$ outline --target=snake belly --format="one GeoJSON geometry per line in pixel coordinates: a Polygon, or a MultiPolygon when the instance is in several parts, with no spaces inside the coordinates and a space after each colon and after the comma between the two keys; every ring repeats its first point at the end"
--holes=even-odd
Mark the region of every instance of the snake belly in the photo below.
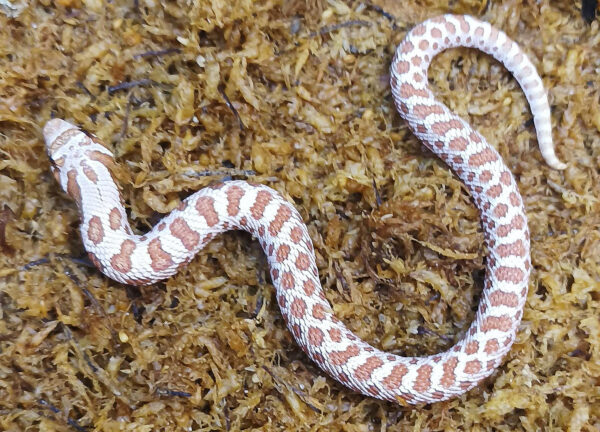
{"type": "Polygon", "coordinates": [[[424,357],[404,357],[381,351],[358,338],[334,314],[321,286],[312,243],[307,228],[297,210],[276,191],[266,186],[232,180],[205,188],[191,195],[143,236],[135,235],[129,225],[117,186],[111,174],[114,163],[113,155],[99,141],[68,122],[58,119],[49,120],[43,131],[54,174],[61,186],[77,203],[81,216],[81,234],[84,246],[94,264],[108,277],[125,284],[150,284],[173,275],[218,234],[230,230],[245,230],[257,238],[267,257],[278,304],[289,329],[304,352],[322,369],[345,386],[364,395],[405,404],[436,402],[462,394],[493,373],[513,344],[526,299],[530,269],[530,245],[526,214],[515,180],[497,152],[484,138],[437,100],[428,88],[427,69],[432,58],[447,47],[464,46],[479,48],[501,61],[515,76],[524,90],[532,110],[542,154],[550,166],[560,169],[565,167],[555,156],[552,143],[549,107],[541,80],[525,54],[503,33],[472,17],[445,15],[426,21],[412,29],[398,48],[391,66],[391,83],[394,100],[400,114],[423,143],[449,165],[467,186],[480,213],[488,251],[484,288],[474,321],[463,338],[446,352],[424,357]]]}

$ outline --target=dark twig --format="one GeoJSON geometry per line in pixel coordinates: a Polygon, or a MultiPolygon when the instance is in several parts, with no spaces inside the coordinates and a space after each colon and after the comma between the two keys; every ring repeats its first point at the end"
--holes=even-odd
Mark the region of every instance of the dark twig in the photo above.
{"type": "Polygon", "coordinates": [[[435,332],[423,326],[418,326],[417,331],[418,335],[428,334],[431,335],[436,336],[445,341],[446,342],[452,341],[452,338],[448,336],[435,332]]]}
{"type": "MultiPolygon", "coordinates": [[[[82,258],[73,257],[63,254],[58,254],[53,256],[58,259],[64,259],[69,260],[77,264],[82,265],[89,268],[96,268],[86,257],[82,258]]],[[[25,271],[29,270],[34,267],[50,263],[50,256],[46,256],[46,257],[30,262],[22,266],[20,270],[25,271]]]]}
{"type": "Polygon", "coordinates": [[[182,174],[189,177],[199,177],[222,176],[256,176],[256,171],[252,170],[226,169],[228,170],[213,170],[195,171],[189,170],[182,174]]]}
{"type": "Polygon", "coordinates": [[[38,403],[47,408],[54,413],[60,413],[60,410],[52,405],[46,401],[42,399],[38,400],[38,403]]]}
{"type": "Polygon", "coordinates": [[[231,429],[230,411],[226,403],[226,399],[225,401],[225,405],[223,408],[223,412],[225,419],[226,427],[226,431],[230,431],[231,429]]]}
{"type": "MultiPolygon", "coordinates": [[[[91,262],[87,256],[80,258],[64,256],[64,259],[65,258],[69,259],[71,262],[84,266],[88,268],[96,269],[95,265],[91,262]]],[[[63,258],[63,256],[58,256],[62,258],[63,258]]]]}
{"type": "Polygon", "coordinates": [[[108,86],[108,93],[112,95],[114,93],[121,90],[127,90],[136,87],[141,86],[145,86],[153,84],[153,81],[149,79],[142,79],[142,80],[122,82],[114,86],[108,86]]]}
{"type": "Polygon", "coordinates": [[[344,294],[349,293],[350,289],[348,284],[341,270],[338,262],[334,260],[334,269],[336,276],[342,287],[344,294]]]}
{"type": "MultiPolygon", "coordinates": [[[[96,298],[92,294],[90,291],[83,287],[83,285],[77,276],[73,274],[70,267],[66,265],[65,273],[74,284],[78,286],[90,301],[95,308],[99,308],[100,314],[106,318],[106,314],[104,310],[100,305],[96,298]]],[[[65,327],[67,332],[72,336],[69,329],[65,327]]]]}
{"type": "Polygon", "coordinates": [[[192,396],[192,394],[188,392],[186,392],[174,390],[158,388],[156,390],[157,395],[162,396],[184,397],[188,398],[192,396]]]}
{"type": "Polygon", "coordinates": [[[370,27],[371,25],[370,21],[360,20],[352,20],[328,26],[322,27],[319,31],[310,33],[308,37],[313,37],[318,35],[322,35],[338,30],[342,28],[357,26],[365,26],[370,27]]]}
{"type": "Polygon", "coordinates": [[[394,30],[396,26],[395,21],[396,23],[396,17],[391,14],[383,9],[382,7],[366,2],[366,6],[371,9],[380,14],[391,22],[394,30]]]}
{"type": "Polygon", "coordinates": [[[441,297],[440,293],[437,293],[437,292],[425,301],[426,306],[428,306],[434,301],[438,301],[441,297]]]}
{"type": "Polygon", "coordinates": [[[258,296],[254,312],[253,313],[253,317],[256,318],[259,314],[262,307],[264,303],[264,298],[262,294],[262,293],[258,296]]]}
{"type": "MultiPolygon", "coordinates": [[[[370,243],[367,241],[363,241],[363,245],[361,253],[362,258],[368,274],[376,283],[389,287],[394,287],[395,285],[393,279],[382,278],[372,266],[371,266],[369,258],[369,253],[372,252],[370,243]]],[[[376,255],[381,256],[377,252],[376,255]]]]}
{"type": "Polygon", "coordinates": [[[95,97],[87,88],[82,82],[78,81],[77,80],[76,85],[77,87],[81,89],[89,96],[93,99],[95,99],[95,97]]]}
{"type": "Polygon", "coordinates": [[[15,218],[15,214],[9,206],[5,204],[3,208],[0,212],[0,248],[5,254],[10,255],[14,254],[14,249],[6,243],[6,227],[9,221],[15,218]]]}
{"type": "Polygon", "coordinates": [[[34,267],[41,265],[46,264],[50,262],[50,258],[47,257],[32,261],[28,263],[21,267],[21,270],[27,271],[34,267]]]}
{"type": "Polygon", "coordinates": [[[120,140],[124,137],[127,132],[128,126],[129,116],[131,108],[132,103],[132,99],[131,92],[128,97],[127,102],[124,119],[123,120],[123,124],[121,129],[120,136],[119,140],[120,140]]]}
{"type": "Polygon", "coordinates": [[[70,266],[65,266],[64,273],[73,283],[79,287],[83,286],[82,285],[81,282],[78,277],[75,274],[74,275],[70,266]]]}
{"type": "Polygon", "coordinates": [[[99,369],[92,361],[87,354],[83,351],[74,338],[72,333],[69,327],[63,323],[61,323],[61,326],[66,339],[70,341],[80,354],[86,362],[94,374],[98,374],[97,373],[99,369]]]}
{"type": "Polygon", "coordinates": [[[245,125],[244,125],[240,116],[238,112],[235,108],[226,94],[222,86],[219,86],[218,89],[221,94],[225,100],[225,101],[227,105],[234,114],[237,120],[238,120],[239,126],[242,131],[245,130],[245,125]]]}
{"type": "Polygon", "coordinates": [[[382,200],[379,192],[377,187],[375,179],[373,177],[372,183],[375,195],[376,200],[376,204],[378,208],[382,205],[382,200]]]}
{"type": "Polygon", "coordinates": [[[91,292],[87,289],[83,287],[80,287],[80,288],[84,294],[88,299],[95,309],[105,318],[107,318],[107,316],[106,312],[102,306],[91,292]]]}
{"type": "Polygon", "coordinates": [[[178,48],[165,48],[167,49],[157,50],[152,50],[133,55],[133,59],[136,59],[148,57],[158,57],[168,55],[174,53],[181,53],[181,50],[178,48]]]}
{"type": "MultiPolygon", "coordinates": [[[[46,401],[42,399],[39,399],[38,402],[39,404],[50,411],[55,414],[61,414],[61,411],[53,405],[46,401]]],[[[76,430],[81,432],[85,432],[87,429],[81,426],[74,420],[68,417],[67,416],[66,421],[67,423],[76,430]]]]}

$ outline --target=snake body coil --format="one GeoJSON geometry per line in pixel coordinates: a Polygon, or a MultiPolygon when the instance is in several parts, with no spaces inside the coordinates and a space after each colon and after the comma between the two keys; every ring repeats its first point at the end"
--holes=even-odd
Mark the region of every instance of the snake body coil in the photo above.
{"type": "Polygon", "coordinates": [[[479,211],[489,252],[483,294],[474,320],[464,338],[446,352],[426,357],[403,357],[380,351],[355,336],[334,315],[320,284],[312,243],[306,227],[296,209],[271,188],[242,181],[231,181],[203,189],[192,195],[144,236],[133,235],[111,173],[113,157],[110,151],[69,123],[54,118],[45,125],[44,134],[56,178],[78,205],[82,216],[81,233],[84,245],[91,259],[104,274],[120,282],[130,284],[149,284],[173,275],[215,236],[227,230],[246,230],[258,239],[267,257],[281,312],[296,341],[314,362],[347,387],[372,397],[411,404],[440,401],[464,393],[493,372],[512,345],[526,299],[530,269],[529,235],[523,203],[515,181],[496,150],[465,122],[436,100],[428,87],[427,69],[432,58],[447,47],[464,46],[479,48],[503,62],[519,81],[530,103],[542,153],[549,165],[559,169],[565,167],[554,155],[548,104],[541,80],[525,54],[503,33],[472,17],[444,15],[415,26],[399,46],[391,66],[391,86],[396,105],[401,115],[424,144],[448,164],[467,186],[479,211]]]}

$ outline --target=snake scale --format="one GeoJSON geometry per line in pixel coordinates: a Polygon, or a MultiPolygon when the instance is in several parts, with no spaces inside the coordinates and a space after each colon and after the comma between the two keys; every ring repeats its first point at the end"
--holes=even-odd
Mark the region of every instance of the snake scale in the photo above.
{"type": "Polygon", "coordinates": [[[258,239],[267,257],[278,304],[289,329],[302,349],[317,365],[342,384],[365,395],[406,404],[437,402],[463,393],[494,372],[513,343],[526,300],[530,267],[530,240],[523,202],[514,179],[498,153],[483,137],[436,99],[428,87],[427,71],[432,58],[446,48],[462,46],[477,48],[495,57],[511,71],[523,89],[531,107],[542,155],[551,167],[561,169],[566,166],[555,157],[552,141],[549,106],[543,84],[534,67],[522,50],[502,32],[470,16],[443,15],[426,21],[413,28],[398,47],[391,65],[391,88],[396,107],[418,138],[456,173],[468,188],[479,211],[488,251],[484,288],[474,321],[461,340],[445,352],[425,357],[404,357],[380,351],[357,337],[335,316],[321,286],[312,243],[303,220],[295,208],[272,188],[243,181],[230,181],[207,187],[191,195],[143,236],[135,235],[130,228],[117,186],[112,177],[113,155],[97,140],[64,120],[52,119],[44,126],[44,135],[54,174],[63,188],[77,203],[81,216],[81,235],[90,259],[106,275],[124,284],[150,284],[173,275],[214,237],[227,230],[246,230],[258,239]]]}

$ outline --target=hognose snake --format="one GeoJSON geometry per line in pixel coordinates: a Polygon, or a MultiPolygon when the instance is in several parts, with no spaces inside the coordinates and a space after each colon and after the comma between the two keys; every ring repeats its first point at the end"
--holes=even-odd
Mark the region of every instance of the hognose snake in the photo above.
{"type": "Polygon", "coordinates": [[[513,41],[489,24],[468,16],[444,15],[424,22],[413,28],[398,47],[391,66],[391,89],[397,109],[419,139],[453,169],[468,188],[480,213],[488,252],[484,288],[475,319],[463,339],[446,352],[426,357],[403,357],[380,351],[355,336],[334,315],[321,287],[312,244],[305,225],[295,208],[271,188],[242,181],[229,181],[200,190],[183,201],[179,207],[163,219],[147,235],[139,236],[132,233],[111,172],[114,156],[99,142],[63,120],[55,119],[45,124],[44,133],[53,172],[65,191],[77,202],[81,215],[81,234],[90,258],[103,273],[117,281],[128,284],[150,284],[173,275],[182,266],[188,263],[203,246],[219,233],[235,229],[247,230],[258,239],[267,257],[277,300],[289,329],[298,343],[313,361],[339,382],[354,390],[373,397],[410,404],[440,401],[464,393],[493,372],[512,345],[526,299],[530,269],[529,236],[525,211],[515,180],[497,152],[483,137],[436,99],[428,87],[427,70],[432,58],[446,48],[462,46],[478,48],[499,60],[512,72],[525,92],[533,114],[541,152],[549,165],[559,170],[565,167],[556,157],[553,149],[549,106],[542,82],[531,62],[513,41]]]}

